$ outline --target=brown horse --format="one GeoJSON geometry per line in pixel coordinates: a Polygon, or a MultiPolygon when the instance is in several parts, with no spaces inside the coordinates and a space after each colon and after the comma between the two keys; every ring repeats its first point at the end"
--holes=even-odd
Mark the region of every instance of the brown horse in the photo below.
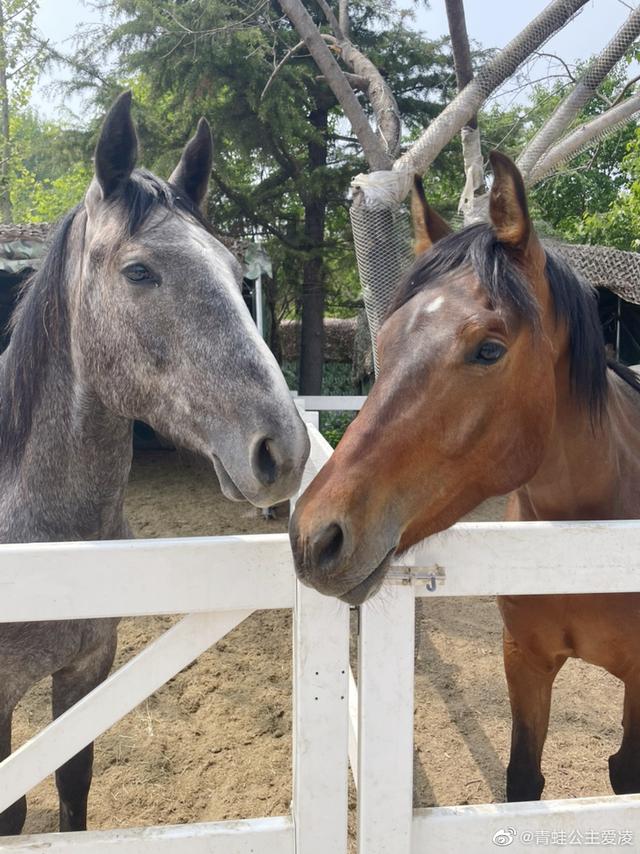
{"type": "MultiPolygon", "coordinates": [[[[413,204],[419,257],[399,287],[378,339],[381,372],[370,396],[333,455],[299,501],[290,528],[298,578],[322,592],[358,604],[379,590],[391,556],[450,526],[487,497],[509,493],[508,520],[630,519],[640,516],[640,384],[630,369],[607,363],[594,294],[558,257],[543,248],[531,224],[522,177],[510,159],[495,152],[491,157],[494,179],[490,197],[491,224],[472,225],[455,234],[426,203],[418,185],[413,204]]],[[[507,775],[507,800],[539,799],[545,782],[540,768],[554,678],[568,657],[577,657],[605,668],[625,683],[622,746],[609,760],[610,781],[616,793],[640,792],[640,594],[501,597],[499,604],[504,622],[504,657],[513,717],[511,755],[507,775]]]]}

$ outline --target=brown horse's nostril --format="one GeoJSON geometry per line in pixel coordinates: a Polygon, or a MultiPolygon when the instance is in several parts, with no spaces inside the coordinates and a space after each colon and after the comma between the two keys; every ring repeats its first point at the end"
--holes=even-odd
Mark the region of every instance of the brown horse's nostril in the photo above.
{"type": "Polygon", "coordinates": [[[264,438],[255,444],[252,456],[252,469],[257,479],[265,486],[271,486],[278,479],[279,467],[272,440],[268,438],[264,438]]]}
{"type": "Polygon", "coordinates": [[[328,525],[323,529],[319,531],[312,541],[311,547],[314,565],[318,567],[327,569],[338,561],[344,546],[344,532],[342,528],[339,524],[334,522],[328,525]]]}

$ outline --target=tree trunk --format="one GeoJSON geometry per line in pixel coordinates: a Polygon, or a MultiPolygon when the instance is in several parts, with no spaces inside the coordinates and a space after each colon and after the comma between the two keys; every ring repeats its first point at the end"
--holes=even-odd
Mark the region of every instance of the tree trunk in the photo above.
{"type": "Polygon", "coordinates": [[[0,221],[10,224],[13,220],[12,208],[10,196],[9,176],[11,153],[11,145],[9,121],[9,96],[7,84],[7,63],[5,29],[5,16],[4,1],[0,0],[0,159],[0,221]]]}
{"type": "Polygon", "coordinates": [[[327,165],[327,150],[328,107],[319,106],[309,114],[309,120],[316,133],[308,145],[309,165],[309,189],[303,195],[305,216],[304,227],[305,249],[309,254],[303,266],[303,278],[299,378],[299,390],[302,395],[321,395],[324,359],[324,309],[325,303],[324,280],[325,273],[322,252],[324,238],[327,198],[325,183],[314,175],[314,171],[327,165]]]}
{"type": "MultiPolygon", "coordinates": [[[[474,221],[477,215],[476,196],[480,195],[485,188],[483,162],[479,129],[476,114],[471,117],[461,131],[461,136],[465,176],[465,186],[457,209],[464,215],[465,224],[474,221]]],[[[473,79],[473,66],[465,18],[464,0],[445,0],[458,92],[459,94],[473,79]]]]}
{"type": "Polygon", "coordinates": [[[269,328],[268,341],[270,348],[279,364],[282,365],[283,358],[282,349],[282,345],[277,313],[277,284],[276,277],[278,274],[278,269],[274,268],[272,277],[265,275],[263,277],[263,284],[265,291],[268,314],[268,324],[269,328]]]}
{"type": "MultiPolygon", "coordinates": [[[[459,93],[473,78],[473,66],[468,38],[463,0],[445,0],[456,77],[457,88],[459,93]]],[[[477,117],[473,116],[468,122],[468,126],[477,127],[477,117]]]]}

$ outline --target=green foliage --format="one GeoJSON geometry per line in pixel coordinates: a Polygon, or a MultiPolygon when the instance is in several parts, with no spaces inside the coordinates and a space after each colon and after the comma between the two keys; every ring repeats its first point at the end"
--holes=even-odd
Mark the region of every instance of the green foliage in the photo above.
{"type": "Polygon", "coordinates": [[[12,154],[9,171],[11,200],[14,220],[20,222],[53,222],[82,199],[92,175],[90,157],[84,153],[85,145],[84,135],[78,131],[61,127],[56,123],[43,121],[30,109],[13,114],[11,121],[12,154]]]}
{"type": "Polygon", "coordinates": [[[92,176],[92,171],[86,164],[78,163],[57,178],[38,181],[33,173],[24,168],[18,170],[12,182],[11,195],[15,220],[21,222],[53,222],[60,218],[63,214],[81,201],[92,176]]]}
{"type": "MultiPolygon", "coordinates": [[[[572,241],[610,243],[611,237],[605,237],[606,230],[596,226],[618,199],[629,192],[631,175],[625,165],[625,152],[634,139],[635,122],[630,122],[574,158],[554,175],[540,183],[529,195],[533,217],[542,221],[554,235],[572,241]]],[[[572,126],[576,127],[604,112],[620,97],[627,97],[632,91],[625,91],[626,68],[624,63],[613,71],[600,87],[599,95],[587,103],[572,126]]],[[[534,93],[526,130],[529,137],[539,127],[559,102],[565,91],[560,85],[549,88],[537,88],[534,93]]],[[[616,232],[616,227],[611,227],[611,236],[616,232]]]]}
{"type": "Polygon", "coordinates": [[[290,390],[297,391],[297,377],[298,373],[297,368],[297,363],[290,361],[283,361],[281,364],[281,369],[288,386],[290,390]]]}
{"type": "Polygon", "coordinates": [[[48,46],[38,35],[35,28],[35,18],[40,4],[34,0],[0,0],[0,6],[4,23],[0,31],[0,63],[3,67],[10,95],[11,104],[14,109],[19,109],[27,106],[35,83],[48,54],[48,46]]]}
{"type": "Polygon", "coordinates": [[[599,204],[595,210],[586,210],[575,229],[576,238],[584,242],[607,245],[631,251],[640,251],[640,129],[636,128],[633,136],[626,144],[626,154],[619,163],[617,169],[616,181],[613,187],[613,192],[607,194],[613,196],[607,205],[599,204]]]}
{"type": "MultiPolygon", "coordinates": [[[[273,260],[274,274],[268,310],[278,319],[299,314],[305,266],[310,259],[322,258],[327,312],[335,316],[351,316],[361,300],[348,213],[348,187],[352,175],[367,168],[333,98],[306,52],[293,53],[264,91],[276,65],[299,40],[276,4],[251,5],[239,0],[106,0],[103,31],[93,32],[72,58],[74,74],[71,86],[91,96],[98,117],[122,88],[133,88],[135,115],[142,144],[142,163],[167,177],[201,114],[207,116],[213,127],[216,161],[208,212],[219,231],[237,239],[259,235],[273,260]],[[316,202],[326,214],[323,240],[310,239],[307,213],[316,202]],[[309,119],[319,110],[329,111],[326,137],[309,119]],[[326,164],[313,167],[310,151],[319,144],[326,146],[326,164]]],[[[80,200],[91,176],[90,156],[99,118],[81,130],[42,120],[25,105],[35,75],[45,56],[36,51],[36,62],[18,72],[34,37],[31,13],[16,16],[22,30],[7,34],[7,64],[16,70],[10,131],[13,146],[8,168],[9,191],[16,221],[53,220],[80,200]]],[[[583,154],[531,193],[531,212],[544,230],[564,238],[638,249],[640,230],[640,139],[632,123],[583,154]]],[[[352,39],[373,59],[395,93],[403,116],[405,144],[415,138],[453,96],[454,79],[447,41],[433,41],[413,30],[409,13],[384,0],[351,0],[352,39]]],[[[562,85],[536,87],[529,105],[506,109],[494,103],[479,115],[484,155],[496,147],[515,156],[565,94],[562,85]]],[[[429,201],[453,220],[464,181],[460,143],[457,138],[439,155],[424,181],[429,201]]],[[[586,121],[622,94],[622,70],[612,75],[575,123],[586,121]]],[[[325,367],[324,391],[340,386],[333,366],[325,367]]],[[[344,427],[338,415],[323,417],[324,429],[340,431],[344,427]]],[[[23,0],[0,0],[6,11],[29,5],[23,0]]],[[[326,30],[315,3],[306,6],[326,30]]]]}
{"type": "MultiPolygon", "coordinates": [[[[353,383],[351,365],[342,363],[328,362],[324,364],[322,394],[327,395],[355,395],[360,393],[353,383]]],[[[348,426],[358,413],[352,412],[321,412],[320,417],[320,428],[323,435],[332,446],[336,447],[348,426]]],[[[290,389],[296,389],[298,371],[296,362],[285,361],[281,366],[284,375],[290,389]]]]}
{"type": "MultiPolygon", "coordinates": [[[[275,66],[300,39],[275,4],[248,7],[242,0],[193,0],[189,4],[165,0],[113,0],[105,5],[111,13],[101,38],[92,37],[78,57],[75,87],[93,91],[96,102],[106,105],[123,85],[133,83],[137,117],[147,166],[166,175],[200,115],[206,115],[213,127],[216,157],[210,215],[222,232],[241,237],[260,233],[273,260],[277,292],[276,316],[281,317],[298,313],[305,261],[320,256],[323,260],[327,308],[332,315],[352,314],[360,298],[349,224],[347,194],[351,176],[365,168],[356,143],[346,133],[340,110],[307,54],[299,51],[286,62],[264,92],[275,66]],[[320,242],[309,237],[309,209],[316,202],[326,214],[324,239],[320,242]],[[116,75],[107,79],[95,72],[101,66],[99,49],[119,57],[116,75]],[[329,110],[329,130],[324,139],[309,120],[319,110],[329,110]],[[326,166],[313,166],[310,149],[317,144],[326,145],[326,166]]],[[[431,41],[410,29],[407,16],[381,0],[360,0],[350,5],[353,38],[377,64],[397,95],[408,130],[423,126],[443,107],[452,76],[448,54],[441,41],[431,41]]],[[[308,9],[317,17],[320,11],[311,4],[308,9]]]]}
{"type": "MultiPolygon", "coordinates": [[[[358,393],[353,383],[351,365],[340,363],[326,363],[324,368],[322,393],[326,395],[353,395],[358,393]]],[[[336,447],[348,426],[358,413],[348,412],[320,412],[320,428],[323,435],[332,446],[336,447]]]]}

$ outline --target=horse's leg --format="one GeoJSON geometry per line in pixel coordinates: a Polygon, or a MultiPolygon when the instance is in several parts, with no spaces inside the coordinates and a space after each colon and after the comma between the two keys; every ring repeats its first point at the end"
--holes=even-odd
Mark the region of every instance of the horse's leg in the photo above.
{"type": "Polygon", "coordinates": [[[621,746],[618,752],[609,757],[609,772],[610,780],[614,793],[619,794],[640,793],[640,675],[634,674],[625,681],[623,721],[623,737],[621,746]]]}
{"type": "MultiPolygon", "coordinates": [[[[53,674],[52,691],[52,706],[54,718],[58,717],[92,690],[105,679],[109,672],[114,659],[117,637],[114,623],[112,634],[105,638],[104,643],[87,655],[53,674]]],[[[59,811],[60,831],[77,831],[86,830],[87,812],[87,801],[92,779],[93,759],[93,743],[90,743],[57,770],[55,776],[59,797],[59,811]]]]}
{"type": "MultiPolygon", "coordinates": [[[[26,817],[26,797],[23,796],[0,814],[0,836],[16,835],[21,833],[26,817]]],[[[11,743],[12,709],[7,713],[0,717],[0,761],[6,758],[11,752],[11,743]]]]}
{"type": "Polygon", "coordinates": [[[512,713],[512,731],[510,761],[507,770],[507,801],[519,801],[538,800],[543,792],[545,780],[541,770],[541,759],[548,728],[552,687],[555,677],[566,659],[555,660],[546,667],[542,662],[539,668],[531,664],[505,628],[504,633],[504,662],[512,713]]]}

